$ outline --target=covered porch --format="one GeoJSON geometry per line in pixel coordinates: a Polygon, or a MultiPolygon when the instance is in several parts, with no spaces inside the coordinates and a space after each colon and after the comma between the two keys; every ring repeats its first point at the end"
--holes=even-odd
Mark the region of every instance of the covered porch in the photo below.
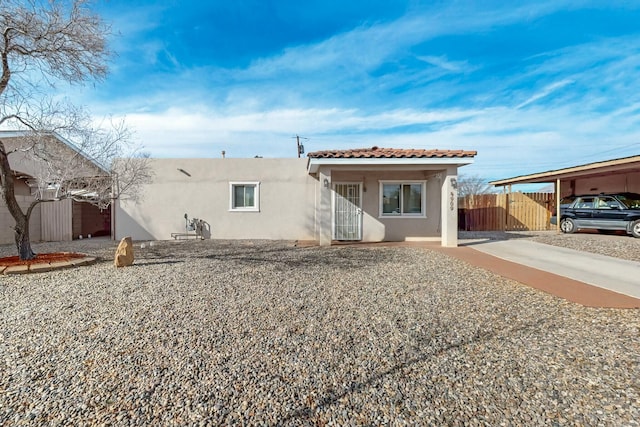
{"type": "Polygon", "coordinates": [[[476,151],[442,150],[390,149],[374,147],[367,149],[309,152],[308,171],[317,181],[315,200],[315,223],[316,237],[321,245],[329,245],[335,241],[354,241],[371,242],[394,241],[440,241],[442,246],[457,247],[457,167],[472,163],[476,151]]]}

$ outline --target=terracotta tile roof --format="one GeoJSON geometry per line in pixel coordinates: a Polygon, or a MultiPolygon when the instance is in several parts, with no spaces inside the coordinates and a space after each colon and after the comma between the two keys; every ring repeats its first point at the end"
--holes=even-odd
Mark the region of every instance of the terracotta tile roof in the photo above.
{"type": "Polygon", "coordinates": [[[340,158],[465,158],[477,156],[477,151],[451,150],[445,150],[433,149],[429,150],[421,149],[403,149],[383,148],[375,147],[368,148],[341,150],[333,150],[319,151],[308,153],[308,158],[331,158],[335,159],[340,158]]]}

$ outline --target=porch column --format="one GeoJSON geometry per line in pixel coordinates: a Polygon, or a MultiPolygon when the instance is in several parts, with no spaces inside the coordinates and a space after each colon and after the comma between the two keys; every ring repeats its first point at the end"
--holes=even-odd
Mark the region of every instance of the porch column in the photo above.
{"type": "Polygon", "coordinates": [[[556,233],[560,233],[560,219],[561,215],[560,211],[561,195],[561,183],[560,178],[556,179],[555,187],[556,203],[556,233]]]}
{"type": "Polygon", "coordinates": [[[457,179],[457,167],[449,167],[442,182],[441,191],[441,215],[442,221],[441,228],[441,246],[446,247],[458,247],[458,202],[457,179]]]}
{"type": "Polygon", "coordinates": [[[319,201],[317,211],[317,220],[319,236],[319,244],[322,246],[330,246],[332,241],[332,223],[331,200],[332,190],[331,173],[331,169],[327,168],[320,168],[318,173],[320,190],[319,191],[319,201]]]}

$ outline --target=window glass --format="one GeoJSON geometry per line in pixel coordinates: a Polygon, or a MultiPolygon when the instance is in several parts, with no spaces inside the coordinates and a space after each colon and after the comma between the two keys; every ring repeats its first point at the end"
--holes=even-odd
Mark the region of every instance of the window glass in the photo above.
{"type": "Polygon", "coordinates": [[[425,184],[422,182],[398,182],[383,182],[381,185],[381,215],[386,216],[424,216],[424,198],[425,184]]]}
{"type": "Polygon", "coordinates": [[[231,210],[247,210],[258,211],[258,183],[230,183],[231,196],[230,207],[231,210]]]}
{"type": "Polygon", "coordinates": [[[401,184],[383,184],[383,214],[400,214],[400,192],[401,184]]]}
{"type": "Polygon", "coordinates": [[[601,209],[616,209],[620,208],[620,205],[614,198],[610,197],[599,197],[598,202],[598,208],[601,209]]]}
{"type": "Polygon", "coordinates": [[[421,214],[422,206],[421,200],[422,184],[404,184],[403,187],[403,214],[421,214]]]}
{"type": "Polygon", "coordinates": [[[571,196],[567,196],[561,199],[560,203],[561,207],[568,206],[577,198],[573,195],[569,195],[571,196]]]}
{"type": "Polygon", "coordinates": [[[254,191],[255,187],[250,185],[236,185],[234,188],[235,198],[234,208],[250,207],[254,207],[254,191]]]}
{"type": "Polygon", "coordinates": [[[627,208],[634,209],[640,209],[640,197],[639,195],[631,194],[630,196],[622,195],[618,196],[621,200],[626,206],[627,208]]]}
{"type": "Polygon", "coordinates": [[[593,209],[594,207],[594,198],[592,197],[582,197],[584,198],[579,198],[576,204],[576,208],[581,209],[593,209]]]}

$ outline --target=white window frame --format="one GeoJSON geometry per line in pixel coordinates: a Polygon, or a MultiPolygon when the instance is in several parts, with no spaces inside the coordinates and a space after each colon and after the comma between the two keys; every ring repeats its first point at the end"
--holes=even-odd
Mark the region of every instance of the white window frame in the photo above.
{"type": "MultiPolygon", "coordinates": [[[[423,219],[427,217],[426,214],[426,180],[379,180],[379,218],[390,219],[394,218],[405,219],[423,219]],[[404,185],[418,184],[421,185],[421,213],[399,213],[395,214],[391,213],[384,213],[383,198],[383,190],[385,184],[404,185]]],[[[400,199],[400,206],[402,209],[403,203],[402,199],[400,199]]],[[[401,190],[400,197],[402,198],[402,192],[401,190]]]]}
{"type": "Polygon", "coordinates": [[[229,211],[234,212],[260,212],[260,181],[230,181],[229,184],[229,211]],[[254,206],[248,207],[238,207],[234,206],[234,199],[235,193],[234,189],[238,186],[254,186],[254,206]]]}

